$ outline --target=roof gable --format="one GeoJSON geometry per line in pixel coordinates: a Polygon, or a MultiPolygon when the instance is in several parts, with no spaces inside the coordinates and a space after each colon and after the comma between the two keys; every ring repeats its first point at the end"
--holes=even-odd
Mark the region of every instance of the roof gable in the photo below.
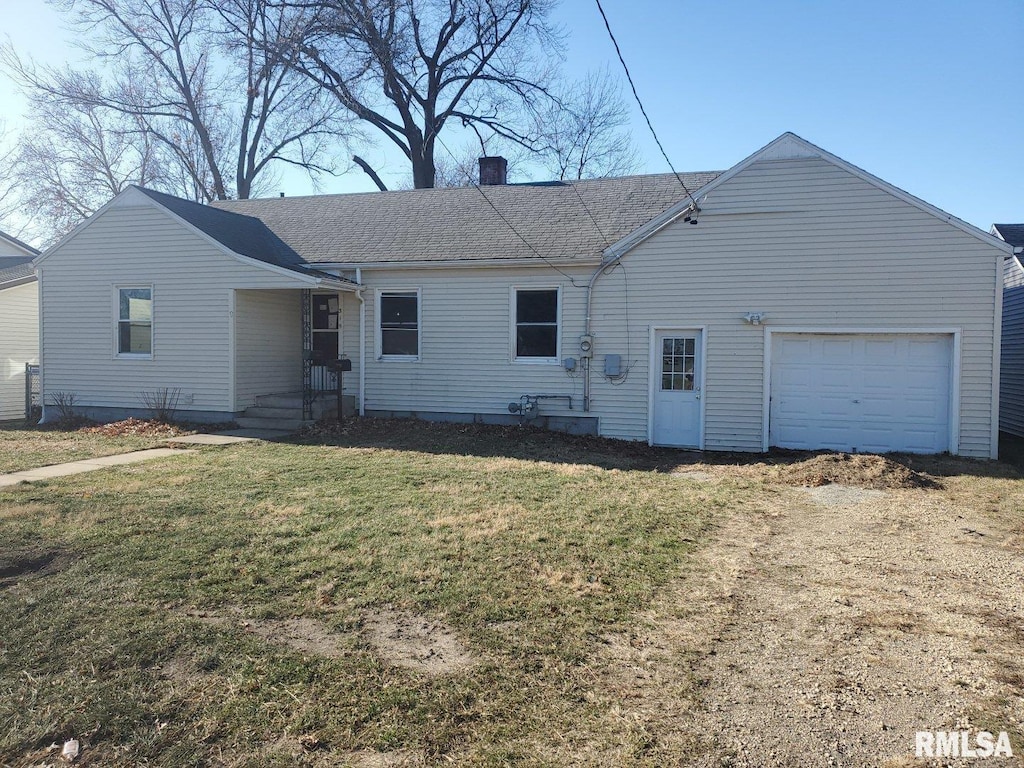
{"type": "MultiPolygon", "coordinates": [[[[17,250],[30,259],[39,255],[39,251],[26,243],[0,230],[0,243],[4,243],[17,250]]],[[[0,260],[8,257],[0,256],[0,260]]]]}
{"type": "MultiPolygon", "coordinates": [[[[698,205],[712,191],[737,175],[756,162],[763,161],[808,158],[819,158],[834,165],[891,195],[990,245],[1007,252],[1013,249],[989,234],[834,155],[791,132],[787,132],[720,175],[696,191],[693,196],[698,205]]],[[[618,258],[641,243],[655,233],[685,214],[693,205],[688,197],[646,224],[610,246],[605,252],[606,259],[618,258]]]]}
{"type": "Polygon", "coordinates": [[[111,208],[136,206],[144,204],[156,207],[208,242],[221,252],[240,261],[316,285],[326,281],[338,286],[354,284],[345,279],[305,267],[296,254],[289,254],[289,250],[265,225],[251,217],[240,216],[162,193],[132,185],[124,190],[35,260],[38,266],[111,208]]]}

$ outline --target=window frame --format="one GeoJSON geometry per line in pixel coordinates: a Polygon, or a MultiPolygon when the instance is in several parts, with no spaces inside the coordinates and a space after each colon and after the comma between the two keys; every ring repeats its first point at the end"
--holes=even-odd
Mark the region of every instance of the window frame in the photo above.
{"type": "Polygon", "coordinates": [[[114,359],[135,360],[154,360],[156,347],[155,326],[155,290],[153,284],[129,283],[131,284],[114,284],[113,289],[113,355],[114,359]],[[150,352],[146,353],[134,352],[122,352],[120,348],[120,336],[121,322],[128,322],[121,318],[120,295],[123,290],[149,290],[151,308],[149,325],[150,331],[150,352]]]}
{"type": "Polygon", "coordinates": [[[375,293],[375,358],[379,361],[419,362],[422,358],[423,329],[422,316],[422,292],[420,287],[389,287],[387,288],[378,288],[375,293]],[[383,296],[397,294],[415,294],[417,303],[417,355],[396,355],[383,353],[383,342],[381,305],[383,296]]]}
{"type": "Polygon", "coordinates": [[[516,285],[510,286],[510,324],[509,345],[510,361],[515,364],[561,366],[563,320],[562,315],[562,286],[557,284],[546,284],[544,285],[516,285]],[[556,291],[556,342],[555,357],[519,356],[517,343],[518,317],[517,295],[519,291],[556,291]]]}

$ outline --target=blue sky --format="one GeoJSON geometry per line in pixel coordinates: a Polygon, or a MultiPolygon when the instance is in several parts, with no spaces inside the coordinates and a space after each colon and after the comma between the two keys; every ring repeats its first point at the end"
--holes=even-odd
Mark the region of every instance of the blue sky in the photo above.
{"type": "MultiPolygon", "coordinates": [[[[729,0],[703,3],[673,0],[602,0],[656,130],[678,170],[726,169],[788,129],[876,175],[984,229],[994,222],[1024,222],[1024,0],[976,0],[968,4],[944,0],[766,1],[729,0]]],[[[37,0],[0,0],[0,36],[9,36],[21,52],[52,64],[76,57],[56,13],[37,0]]],[[[563,0],[556,17],[570,34],[565,65],[572,75],[608,65],[617,77],[622,73],[593,0],[563,0]]],[[[649,173],[668,170],[636,108],[633,131],[649,173]]],[[[0,77],[0,114],[10,128],[18,128],[23,105],[9,82],[0,77]]],[[[374,188],[365,175],[355,173],[324,184],[325,191],[361,191],[374,188]]],[[[402,167],[401,159],[381,149],[367,154],[372,161],[394,172],[402,167]]],[[[300,177],[289,174],[281,182],[289,196],[312,191],[300,177]]]]}

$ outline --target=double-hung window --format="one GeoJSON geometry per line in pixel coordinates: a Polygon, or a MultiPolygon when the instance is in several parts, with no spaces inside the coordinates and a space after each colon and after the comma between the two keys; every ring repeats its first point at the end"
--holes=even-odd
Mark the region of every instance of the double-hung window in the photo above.
{"type": "Polygon", "coordinates": [[[552,289],[516,289],[514,293],[515,327],[515,360],[529,362],[558,362],[560,293],[556,287],[552,289]]]}
{"type": "Polygon", "coordinates": [[[395,290],[393,291],[381,291],[378,296],[379,336],[379,347],[380,357],[386,359],[415,359],[419,356],[420,316],[419,318],[420,299],[419,290],[395,290]]]}
{"type": "Polygon", "coordinates": [[[152,286],[146,287],[121,287],[117,289],[118,312],[117,329],[117,356],[124,357],[151,358],[153,353],[153,295],[152,286]]]}

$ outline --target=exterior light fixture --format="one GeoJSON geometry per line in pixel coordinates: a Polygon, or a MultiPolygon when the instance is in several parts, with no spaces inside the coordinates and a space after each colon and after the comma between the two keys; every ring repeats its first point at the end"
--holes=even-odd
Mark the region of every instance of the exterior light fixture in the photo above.
{"type": "Polygon", "coordinates": [[[743,320],[747,323],[756,326],[760,326],[766,318],[766,313],[762,312],[750,312],[743,316],[743,320]]]}

